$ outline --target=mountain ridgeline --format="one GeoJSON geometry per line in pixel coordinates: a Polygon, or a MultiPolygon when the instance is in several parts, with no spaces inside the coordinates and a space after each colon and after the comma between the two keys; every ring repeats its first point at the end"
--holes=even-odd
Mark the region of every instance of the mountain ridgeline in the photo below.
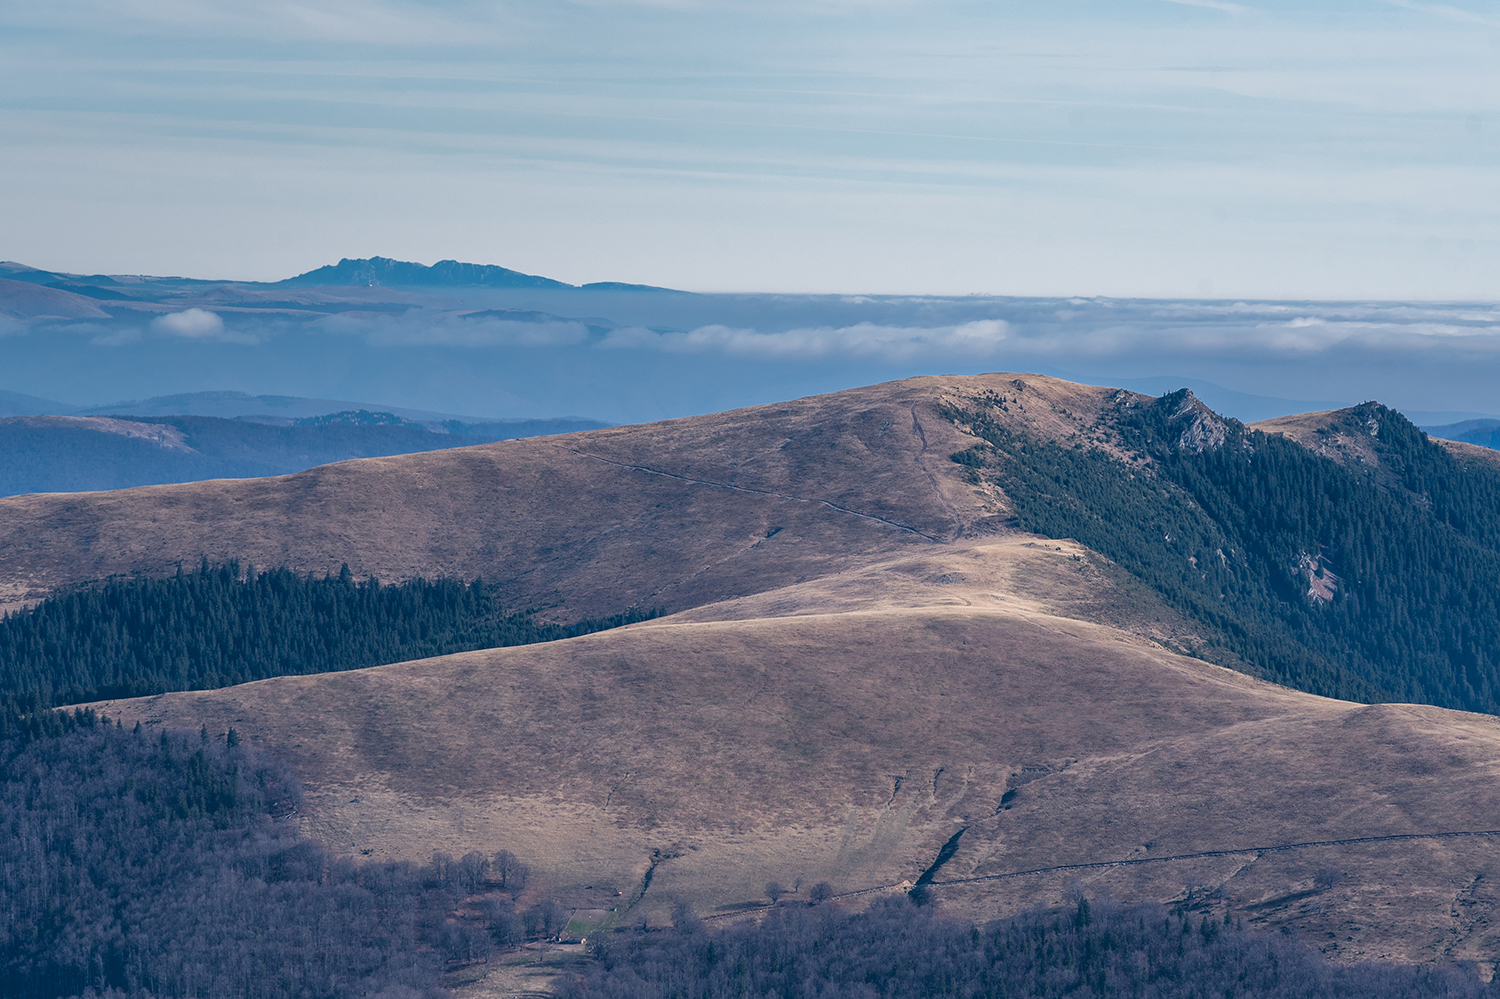
{"type": "Polygon", "coordinates": [[[1463,465],[1399,414],[1373,402],[1340,413],[1317,433],[1324,439],[1359,437],[1371,460],[1344,462],[1285,438],[1215,416],[1184,390],[1151,400],[1120,392],[1095,438],[1047,441],[1017,434],[1002,417],[1017,400],[993,390],[944,413],[984,442],[952,455],[975,483],[992,482],[1010,498],[1018,527],[1052,537],[1071,537],[1107,556],[1193,622],[1204,641],[1192,654],[1316,694],[1362,701],[1405,701],[1500,714],[1500,469],[1463,465]]]}
{"type": "Polygon", "coordinates": [[[458,652],[550,641],[649,619],[656,614],[634,610],[568,625],[539,623],[530,613],[505,613],[486,583],[418,579],[395,585],[353,578],[346,565],[340,575],[317,578],[281,569],[259,572],[233,563],[211,568],[205,560],[197,571],[163,579],[117,580],[48,599],[36,607],[0,618],[0,739],[37,709],[94,700],[221,687],[272,677],[347,670],[458,652]]]}

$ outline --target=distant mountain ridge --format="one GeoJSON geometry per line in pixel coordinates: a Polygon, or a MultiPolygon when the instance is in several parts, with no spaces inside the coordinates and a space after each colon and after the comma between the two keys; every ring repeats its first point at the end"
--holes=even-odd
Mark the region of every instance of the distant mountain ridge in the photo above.
{"type": "Polygon", "coordinates": [[[1442,426],[1425,426],[1421,428],[1424,432],[1433,437],[1463,442],[1493,449],[1500,449],[1500,419],[1473,419],[1442,426]]]}
{"type": "MultiPolygon", "coordinates": [[[[609,291],[644,291],[690,294],[656,286],[613,281],[573,284],[496,265],[445,259],[430,265],[378,256],[363,258],[341,258],[338,263],[321,266],[286,279],[271,282],[197,279],[172,276],[81,274],[43,270],[13,261],[0,261],[0,281],[12,281],[99,300],[130,302],[150,301],[152,290],[179,290],[216,285],[277,288],[372,287],[424,289],[455,288],[530,289],[609,291]]],[[[0,306],[6,296],[0,292],[0,306]]]]}
{"type": "Polygon", "coordinates": [[[239,479],[283,475],[354,458],[383,457],[593,429],[603,426],[596,421],[572,419],[465,423],[458,420],[417,422],[386,412],[355,410],[307,417],[268,417],[233,419],[194,415],[158,416],[28,416],[0,418],[0,497],[33,493],[88,492],[217,479],[239,479]]]}
{"type": "Polygon", "coordinates": [[[527,274],[499,266],[460,262],[456,260],[442,260],[431,266],[377,256],[369,258],[344,258],[334,265],[326,265],[277,283],[284,286],[301,287],[357,285],[376,286],[458,286],[524,288],[568,288],[573,286],[545,277],[527,274]]]}
{"type": "MultiPolygon", "coordinates": [[[[15,392],[0,390],[0,416],[126,416],[135,417],[202,416],[230,419],[248,419],[274,422],[360,411],[386,413],[413,423],[427,426],[454,421],[466,424],[527,422],[480,415],[440,412],[351,400],[268,394],[253,395],[244,392],[224,390],[181,393],[99,403],[77,404],[15,392]]],[[[599,422],[576,416],[564,416],[557,419],[592,425],[599,422]]]]}
{"type": "MultiPolygon", "coordinates": [[[[322,416],[333,413],[363,411],[387,413],[423,425],[451,421],[475,424],[501,421],[488,417],[447,412],[438,412],[360,401],[267,394],[254,395],[235,391],[204,391],[49,410],[52,415],[123,415],[143,417],[174,416],[204,416],[234,419],[286,418],[287,420],[322,416]]],[[[564,419],[592,422],[580,417],[565,417],[564,419]]]]}

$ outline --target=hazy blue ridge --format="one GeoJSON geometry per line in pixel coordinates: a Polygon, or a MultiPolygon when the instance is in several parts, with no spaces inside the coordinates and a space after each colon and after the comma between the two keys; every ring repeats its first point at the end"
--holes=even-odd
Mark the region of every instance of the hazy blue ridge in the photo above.
{"type": "Polygon", "coordinates": [[[1421,429],[1430,436],[1445,439],[1469,443],[1493,449],[1500,449],[1500,420],[1492,419],[1475,419],[1442,426],[1423,426],[1421,429]]]}
{"type": "Polygon", "coordinates": [[[0,418],[0,495],[105,490],[218,478],[244,478],[289,474],[332,462],[460,447],[502,440],[592,429],[603,425],[596,421],[567,419],[473,423],[450,421],[422,425],[387,413],[353,411],[318,417],[231,419],[201,416],[125,417],[104,420],[37,417],[0,418]]]}
{"type": "Polygon", "coordinates": [[[542,276],[529,275],[503,267],[445,260],[430,266],[376,256],[371,258],[341,259],[337,265],[327,265],[282,281],[280,285],[295,287],[377,285],[388,286],[495,287],[520,288],[570,288],[574,286],[542,276]]]}

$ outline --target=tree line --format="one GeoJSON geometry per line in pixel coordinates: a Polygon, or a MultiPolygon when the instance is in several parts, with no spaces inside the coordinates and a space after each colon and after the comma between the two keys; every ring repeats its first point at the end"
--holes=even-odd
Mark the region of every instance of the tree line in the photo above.
{"type": "Polygon", "coordinates": [[[1082,899],[1069,909],[1036,911],[980,926],[943,917],[931,906],[917,906],[903,896],[884,899],[861,913],[847,913],[835,905],[777,907],[760,923],[745,922],[716,932],[681,914],[672,929],[590,937],[596,964],[558,983],[562,999],[873,999],[920,996],[926,999],[1219,999],[1473,999],[1500,994],[1466,969],[1369,962],[1337,966],[1290,936],[1246,930],[1228,915],[1172,912],[1156,904],[1127,905],[1082,899]]]}
{"type": "Polygon", "coordinates": [[[1183,446],[1185,391],[1144,404],[1120,402],[1108,422],[1119,446],[1145,460],[1128,462],[1088,442],[1037,442],[1001,425],[993,401],[946,412],[985,443],[953,456],[976,479],[995,481],[1012,501],[1018,527],[1051,537],[1071,537],[1105,555],[1194,622],[1207,642],[1193,653],[1312,693],[1363,701],[1407,701],[1500,714],[1500,471],[1462,464],[1393,410],[1371,403],[1352,409],[1321,433],[1359,438],[1378,456],[1378,464],[1342,464],[1286,439],[1225,420],[1223,443],[1200,450],[1183,446]]]}
{"type": "Polygon", "coordinates": [[[345,670],[471,650],[551,641],[649,619],[661,613],[637,610],[567,625],[540,623],[530,613],[506,613],[497,600],[495,587],[484,583],[418,579],[386,586],[373,577],[357,581],[345,565],[337,575],[302,575],[285,568],[259,572],[233,562],[213,568],[204,560],[197,570],[162,579],[120,579],[48,598],[34,608],[0,617],[0,739],[17,730],[22,718],[48,707],[179,690],[208,689],[277,676],[345,670]]]}
{"type": "Polygon", "coordinates": [[[486,959],[493,949],[563,932],[566,914],[552,901],[518,912],[513,901],[529,880],[526,866],[508,851],[457,858],[435,853],[430,863],[364,862],[336,856],[297,832],[292,817],[301,797],[293,772],[240,742],[232,730],[213,739],[207,731],[145,734],[80,710],[59,724],[61,731],[0,745],[0,940],[0,994],[17,999],[56,999],[86,995],[116,999],[349,999],[360,996],[439,997],[444,970],[486,959]]]}

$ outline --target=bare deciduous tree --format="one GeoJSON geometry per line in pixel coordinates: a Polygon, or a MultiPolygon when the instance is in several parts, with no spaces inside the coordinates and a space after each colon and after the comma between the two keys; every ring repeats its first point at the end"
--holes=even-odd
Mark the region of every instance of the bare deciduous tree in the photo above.
{"type": "Polygon", "coordinates": [[[499,883],[499,887],[513,896],[519,894],[525,887],[529,877],[529,869],[514,854],[507,850],[501,850],[495,854],[490,867],[490,876],[499,883]]]}

